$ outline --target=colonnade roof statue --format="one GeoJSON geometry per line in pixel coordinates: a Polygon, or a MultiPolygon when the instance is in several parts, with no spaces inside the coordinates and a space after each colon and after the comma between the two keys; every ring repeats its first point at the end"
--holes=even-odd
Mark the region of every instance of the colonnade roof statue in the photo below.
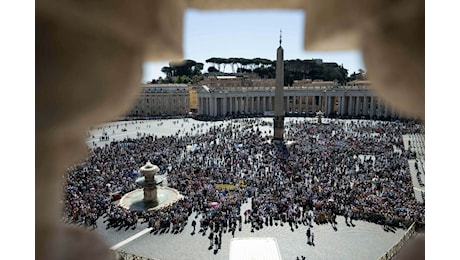
{"type": "Polygon", "coordinates": [[[60,205],[62,176],[68,166],[86,156],[85,132],[91,125],[112,120],[128,110],[138,91],[142,72],[142,63],[146,61],[182,59],[182,39],[183,15],[186,8],[207,9],[303,9],[306,13],[304,47],[309,50],[334,50],[357,49],[361,50],[370,80],[386,100],[411,116],[424,119],[425,37],[424,0],[411,1],[357,0],[351,4],[347,1],[335,0],[312,1],[296,0],[279,1],[275,0],[227,0],[219,1],[197,0],[159,1],[146,0],[132,1],[115,0],[107,1],[64,1],[36,0],[35,5],[36,58],[35,139],[36,168],[35,189],[35,253],[37,259],[111,259],[112,255],[106,244],[93,232],[86,232],[75,228],[60,226],[61,209],[60,205]],[[76,252],[71,257],[65,252],[76,252]]]}

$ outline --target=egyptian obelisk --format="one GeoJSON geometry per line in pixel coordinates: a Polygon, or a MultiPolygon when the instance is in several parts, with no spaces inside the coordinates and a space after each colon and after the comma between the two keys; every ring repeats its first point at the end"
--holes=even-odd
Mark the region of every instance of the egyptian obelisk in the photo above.
{"type": "Polygon", "coordinates": [[[274,104],[275,102],[274,113],[274,140],[281,143],[283,142],[284,132],[284,99],[284,52],[281,46],[282,41],[281,30],[280,33],[280,45],[277,50],[276,74],[275,97],[274,104]]]}

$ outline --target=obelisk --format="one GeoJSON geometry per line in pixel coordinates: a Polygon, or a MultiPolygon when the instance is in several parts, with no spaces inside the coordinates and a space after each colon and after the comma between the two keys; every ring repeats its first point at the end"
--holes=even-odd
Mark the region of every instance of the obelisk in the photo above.
{"type": "Polygon", "coordinates": [[[284,52],[281,46],[282,41],[281,30],[280,33],[280,45],[277,50],[276,74],[275,97],[274,104],[275,102],[274,111],[274,141],[281,143],[283,142],[284,132],[284,72],[284,52]]]}

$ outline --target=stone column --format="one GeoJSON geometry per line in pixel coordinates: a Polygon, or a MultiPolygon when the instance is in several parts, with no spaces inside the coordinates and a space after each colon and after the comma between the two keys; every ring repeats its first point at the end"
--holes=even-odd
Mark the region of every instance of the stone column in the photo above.
{"type": "Polygon", "coordinates": [[[295,95],[293,95],[292,110],[293,113],[295,113],[297,108],[296,107],[297,103],[296,105],[297,101],[297,96],[295,95]]]}
{"type": "Polygon", "coordinates": [[[363,104],[363,113],[366,117],[367,116],[369,115],[368,106],[368,98],[369,97],[365,96],[362,98],[364,99],[363,104]]]}
{"type": "Polygon", "coordinates": [[[207,98],[204,97],[203,100],[203,114],[206,115],[207,115],[208,111],[207,110],[207,98]]]}
{"type": "Polygon", "coordinates": [[[251,97],[250,96],[246,96],[245,99],[246,104],[247,102],[246,108],[246,112],[247,114],[251,113],[251,103],[250,105],[251,101],[251,97]]]}
{"type": "Polygon", "coordinates": [[[339,101],[339,115],[343,115],[344,114],[345,106],[345,98],[344,96],[340,96],[339,101]]]}
{"type": "Polygon", "coordinates": [[[305,104],[304,100],[305,96],[301,96],[303,95],[299,96],[299,108],[300,106],[299,113],[301,114],[305,111],[304,108],[304,102],[305,104]]]}
{"type": "Polygon", "coordinates": [[[286,96],[284,97],[286,101],[285,105],[286,103],[286,108],[285,112],[289,112],[289,96],[286,96]]]}
{"type": "Polygon", "coordinates": [[[329,107],[330,105],[330,111],[328,112],[333,113],[335,112],[335,105],[337,97],[335,96],[331,96],[330,98],[330,102],[329,107]]]}
{"type": "Polygon", "coordinates": [[[213,111],[213,116],[217,116],[218,114],[217,106],[218,98],[216,97],[211,98],[213,99],[213,107],[214,113],[213,111]]]}
{"type": "Polygon", "coordinates": [[[262,111],[263,109],[262,113],[264,113],[266,110],[266,98],[264,95],[262,98],[262,111]]]}
{"type": "Polygon", "coordinates": [[[348,104],[348,115],[351,116],[353,115],[352,110],[353,112],[353,104],[352,102],[353,96],[349,96],[348,99],[349,97],[348,104]]]}
{"type": "Polygon", "coordinates": [[[309,97],[307,94],[305,97],[305,111],[307,115],[309,112],[309,97]]]}
{"type": "Polygon", "coordinates": [[[211,116],[212,116],[214,112],[213,109],[214,108],[213,104],[213,100],[210,96],[208,99],[209,113],[207,113],[211,116]]]}
{"type": "Polygon", "coordinates": [[[213,105],[211,97],[208,98],[208,103],[209,111],[208,115],[212,116],[213,114],[213,105]]]}
{"type": "Polygon", "coordinates": [[[254,112],[254,102],[255,98],[253,95],[251,98],[251,114],[254,114],[255,110],[254,112]]]}
{"type": "Polygon", "coordinates": [[[233,97],[229,97],[228,99],[230,100],[228,100],[229,106],[229,113],[231,114],[233,111],[233,97]]]}
{"type": "Polygon", "coordinates": [[[203,104],[203,113],[204,115],[208,115],[207,99],[206,97],[204,98],[202,98],[203,104]]]}
{"type": "Polygon", "coordinates": [[[373,96],[371,96],[370,109],[370,117],[376,116],[375,115],[375,105],[374,101],[375,97],[373,96]]]}
{"type": "Polygon", "coordinates": [[[316,96],[314,96],[316,95],[312,96],[312,112],[315,113],[316,113],[316,107],[317,109],[316,100],[316,96]]]}
{"type": "Polygon", "coordinates": [[[204,107],[203,105],[204,111],[204,113],[205,115],[209,115],[208,99],[206,96],[204,99],[203,97],[204,107]]]}
{"type": "MultiPolygon", "coordinates": [[[[335,107],[336,109],[336,104],[338,100],[338,96],[334,96],[332,99],[331,104],[331,111],[332,109],[331,113],[335,113],[336,112],[335,107]]],[[[337,106],[337,113],[339,109],[337,106]]]]}
{"type": "Polygon", "coordinates": [[[225,116],[227,112],[227,98],[228,97],[224,96],[222,102],[222,115],[225,116]]]}
{"type": "Polygon", "coordinates": [[[360,97],[358,96],[356,96],[356,100],[355,111],[356,115],[359,116],[361,115],[360,110],[360,106],[361,102],[360,101],[360,97]]]}
{"type": "Polygon", "coordinates": [[[236,101],[236,112],[241,112],[241,97],[235,97],[236,101]]]}
{"type": "Polygon", "coordinates": [[[258,96],[255,97],[255,103],[256,101],[255,105],[255,109],[257,114],[258,114],[260,110],[260,105],[259,107],[260,103],[260,97],[258,96]]]}
{"type": "Polygon", "coordinates": [[[322,97],[320,94],[318,97],[318,108],[319,106],[318,110],[324,112],[324,110],[322,108],[322,97]]]}
{"type": "Polygon", "coordinates": [[[208,107],[207,100],[209,100],[205,97],[204,99],[203,97],[203,105],[204,103],[203,108],[203,113],[204,115],[208,115],[208,107]]]}
{"type": "Polygon", "coordinates": [[[266,105],[266,111],[271,111],[271,100],[270,96],[267,96],[266,99],[267,104],[266,105]]]}
{"type": "Polygon", "coordinates": [[[250,103],[249,105],[251,97],[246,96],[245,99],[245,112],[247,115],[250,111],[249,112],[250,108],[250,103]]]}

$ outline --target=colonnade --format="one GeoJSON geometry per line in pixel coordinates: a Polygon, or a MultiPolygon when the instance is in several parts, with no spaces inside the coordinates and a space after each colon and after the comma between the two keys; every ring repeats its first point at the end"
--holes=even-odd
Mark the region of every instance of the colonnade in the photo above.
{"type": "MultiPolygon", "coordinates": [[[[397,112],[386,104],[383,100],[373,92],[369,90],[339,91],[288,91],[284,90],[284,105],[286,114],[296,114],[301,115],[315,113],[321,110],[325,115],[354,116],[385,116],[396,116],[397,112]]],[[[210,116],[223,116],[234,113],[247,114],[261,114],[274,111],[274,93],[258,91],[250,92],[239,92],[236,91],[224,93],[202,92],[198,94],[198,114],[210,116]]]]}

